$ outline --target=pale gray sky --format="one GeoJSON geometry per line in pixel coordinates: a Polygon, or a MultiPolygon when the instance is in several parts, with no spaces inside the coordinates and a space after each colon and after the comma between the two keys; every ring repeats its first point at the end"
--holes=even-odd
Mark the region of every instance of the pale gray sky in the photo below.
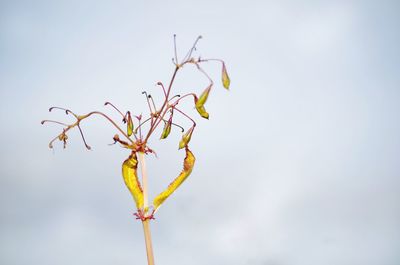
{"type": "MultiPolygon", "coordinates": [[[[152,227],[156,264],[305,265],[395,265],[400,263],[400,181],[399,177],[400,137],[399,115],[400,107],[400,30],[399,3],[394,1],[149,1],[145,4],[138,1],[0,1],[0,119],[2,135],[0,139],[0,263],[9,265],[32,264],[147,264],[141,224],[132,217],[134,205],[121,177],[121,164],[128,155],[127,151],[117,146],[108,146],[115,132],[106,122],[96,118],[82,125],[93,151],[85,151],[77,131],[71,133],[68,148],[57,145],[54,152],[47,148],[48,141],[61,130],[55,126],[40,126],[41,119],[68,119],[60,113],[47,113],[49,106],[65,106],[81,114],[95,109],[114,113],[102,105],[107,100],[123,109],[138,113],[146,111],[141,91],[145,89],[157,95],[156,81],[168,82],[173,71],[173,33],[178,35],[178,51],[183,56],[198,34],[204,37],[198,45],[197,56],[222,58],[226,61],[231,79],[231,91],[225,91],[219,83],[220,65],[207,64],[206,68],[217,83],[207,103],[210,121],[201,120],[190,145],[198,162],[187,182],[160,208],[152,227]]],[[[176,150],[180,135],[176,130],[167,142],[151,141],[159,155],[159,159],[149,158],[151,196],[161,190],[180,171],[183,153],[176,150]]],[[[178,77],[176,90],[200,92],[207,83],[192,67],[186,67],[178,77]]]]}

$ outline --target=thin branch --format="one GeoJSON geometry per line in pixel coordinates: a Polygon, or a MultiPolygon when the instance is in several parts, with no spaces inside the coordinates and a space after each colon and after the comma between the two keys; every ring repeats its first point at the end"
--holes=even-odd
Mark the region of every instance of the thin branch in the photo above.
{"type": "Polygon", "coordinates": [[[77,126],[80,132],[82,138],[85,145],[88,150],[91,150],[91,148],[87,143],[84,136],[81,128],[79,124],[77,126]]]}
{"type": "Polygon", "coordinates": [[[161,83],[163,82],[157,82],[157,86],[158,85],[162,87],[165,98],[166,100],[167,98],[167,94],[163,84],[161,83]]]}
{"type": "Polygon", "coordinates": [[[212,61],[217,61],[223,63],[225,63],[223,60],[214,58],[206,59],[200,59],[199,57],[198,63],[212,61]]]}
{"type": "Polygon", "coordinates": [[[207,77],[211,84],[213,84],[213,81],[209,75],[202,69],[198,63],[194,63],[200,72],[201,72],[207,77]]]}
{"type": "Polygon", "coordinates": [[[116,108],[114,104],[113,106],[113,104],[109,102],[105,102],[104,105],[106,105],[104,106],[109,105],[115,109],[123,118],[124,121],[125,119],[126,114],[125,116],[117,107],[116,108]]]}
{"type": "Polygon", "coordinates": [[[177,111],[192,121],[193,125],[194,128],[196,126],[196,122],[189,116],[179,109],[175,107],[172,108],[177,111]]]}
{"type": "Polygon", "coordinates": [[[144,94],[146,96],[146,100],[151,114],[153,111],[150,104],[149,99],[150,97],[151,99],[151,95],[150,95],[146,93],[148,92],[144,91],[141,93],[144,94]]]}
{"type": "Polygon", "coordinates": [[[54,123],[68,127],[67,126],[69,125],[61,122],[60,122],[52,120],[43,120],[42,119],[41,124],[48,123],[54,123]]]}
{"type": "Polygon", "coordinates": [[[176,38],[176,34],[174,34],[174,49],[175,59],[175,63],[178,64],[179,60],[178,62],[177,49],[176,38]]]}
{"type": "Polygon", "coordinates": [[[168,110],[169,106],[167,103],[168,103],[168,98],[174,81],[177,73],[179,69],[178,65],[175,69],[170,82],[168,88],[166,95],[166,99],[163,104],[159,111],[160,115],[159,115],[151,126],[144,140],[144,142],[145,144],[148,140],[150,136],[154,131],[162,120],[168,110]]]}
{"type": "MultiPolygon", "coordinates": [[[[173,104],[172,102],[171,106],[174,106],[178,104],[180,100],[181,100],[186,97],[191,96],[193,96],[194,99],[197,99],[197,95],[194,93],[190,93],[186,94],[181,97],[178,98],[180,99],[177,99],[173,104]]],[[[171,99],[172,101],[172,98],[171,99]]]]}
{"type": "Polygon", "coordinates": [[[203,36],[198,36],[194,43],[192,47],[188,52],[182,61],[181,66],[186,62],[189,60],[190,60],[190,58],[193,52],[196,48],[196,46],[198,42],[202,37],[203,36]]]}
{"type": "Polygon", "coordinates": [[[50,112],[54,109],[66,111],[65,112],[67,116],[70,112],[75,118],[79,119],[78,118],[78,115],[77,115],[71,111],[71,110],[59,107],[51,107],[50,109],[49,107],[49,112],[50,112]]]}

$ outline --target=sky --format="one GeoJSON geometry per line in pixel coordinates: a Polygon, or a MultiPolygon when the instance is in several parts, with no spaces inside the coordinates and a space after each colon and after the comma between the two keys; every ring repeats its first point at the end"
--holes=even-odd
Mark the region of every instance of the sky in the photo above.
{"type": "MultiPolygon", "coordinates": [[[[78,131],[71,132],[66,150],[58,142],[51,151],[47,143],[63,129],[56,125],[40,125],[42,119],[73,121],[61,112],[47,112],[50,106],[66,107],[80,114],[95,110],[104,111],[117,120],[118,114],[103,105],[107,101],[138,115],[146,112],[146,103],[141,91],[146,90],[160,103],[162,96],[156,82],[168,83],[174,70],[171,59],[174,55],[173,34],[177,35],[177,53],[182,58],[198,35],[203,35],[194,56],[224,59],[231,79],[230,91],[225,90],[220,82],[221,64],[209,62],[203,66],[215,83],[206,105],[211,119],[202,121],[190,104],[183,105],[198,122],[190,147],[197,159],[192,175],[160,208],[151,224],[156,264],[307,265],[327,264],[342,265],[400,265],[400,126],[398,116],[400,109],[400,30],[399,2],[394,1],[43,1],[0,1],[0,147],[0,263],[12,265],[33,264],[147,264],[141,224],[132,215],[136,207],[121,177],[121,165],[130,151],[110,144],[116,131],[99,116],[81,124],[92,151],[85,150],[78,131]]],[[[147,156],[151,199],[181,171],[184,152],[176,150],[182,133],[173,129],[167,141],[159,141],[156,135],[149,143],[159,156],[147,156]]],[[[196,69],[188,65],[178,74],[174,88],[176,93],[201,92],[209,83],[196,69]]],[[[179,124],[189,125],[183,117],[179,124]]]]}

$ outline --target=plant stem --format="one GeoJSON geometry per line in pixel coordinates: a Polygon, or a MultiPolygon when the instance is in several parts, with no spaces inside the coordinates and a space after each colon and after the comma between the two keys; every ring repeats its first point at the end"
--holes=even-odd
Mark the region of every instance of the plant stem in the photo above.
{"type": "MultiPolygon", "coordinates": [[[[148,180],[147,169],[146,167],[144,154],[143,152],[139,152],[139,160],[141,169],[143,190],[144,204],[143,209],[144,207],[144,215],[147,215],[148,207],[148,180]]],[[[144,234],[145,238],[145,242],[147,255],[148,265],[154,265],[154,257],[153,253],[151,236],[149,219],[142,221],[144,234]]]]}
{"type": "Polygon", "coordinates": [[[154,265],[154,257],[153,253],[151,236],[149,219],[146,220],[142,222],[143,226],[144,233],[145,237],[146,250],[147,254],[148,265],[154,265]]]}
{"type": "Polygon", "coordinates": [[[143,192],[144,202],[143,209],[144,207],[144,212],[147,213],[148,203],[148,178],[147,169],[145,161],[145,157],[143,152],[139,152],[139,160],[141,169],[142,179],[142,184],[143,192]]]}

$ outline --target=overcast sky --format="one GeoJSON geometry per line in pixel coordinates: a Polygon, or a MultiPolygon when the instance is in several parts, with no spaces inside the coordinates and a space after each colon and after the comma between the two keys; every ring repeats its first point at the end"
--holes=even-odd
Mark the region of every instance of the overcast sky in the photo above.
{"type": "MultiPolygon", "coordinates": [[[[231,79],[231,89],[227,92],[220,83],[220,64],[209,63],[204,66],[216,83],[207,103],[210,120],[200,120],[190,146],[197,159],[193,173],[177,192],[166,201],[151,224],[156,265],[198,264],[263,265],[400,265],[400,111],[400,6],[397,1],[207,1],[116,1],[0,1],[0,166],[0,263],[7,265],[34,264],[48,265],[85,264],[147,264],[141,224],[132,217],[135,206],[121,176],[121,164],[130,152],[117,146],[109,146],[116,131],[100,118],[93,118],[82,125],[92,151],[86,151],[77,131],[71,132],[66,150],[57,142],[54,152],[47,147],[49,140],[60,132],[60,126],[40,126],[41,119],[70,121],[68,116],[47,111],[50,106],[68,107],[81,115],[94,109],[104,111],[117,118],[116,113],[102,105],[107,101],[136,114],[146,113],[146,106],[141,91],[148,90],[160,103],[161,93],[155,82],[169,82],[173,69],[173,34],[177,34],[178,52],[182,58],[198,35],[203,35],[195,56],[225,59],[231,79]]],[[[151,198],[163,189],[181,169],[184,152],[176,150],[181,132],[173,130],[168,141],[159,142],[156,136],[150,143],[157,151],[159,158],[148,157],[151,198]]],[[[189,65],[179,73],[175,88],[177,93],[202,92],[208,81],[189,65]]],[[[198,118],[191,105],[185,105],[189,113],[198,118]]]]}

